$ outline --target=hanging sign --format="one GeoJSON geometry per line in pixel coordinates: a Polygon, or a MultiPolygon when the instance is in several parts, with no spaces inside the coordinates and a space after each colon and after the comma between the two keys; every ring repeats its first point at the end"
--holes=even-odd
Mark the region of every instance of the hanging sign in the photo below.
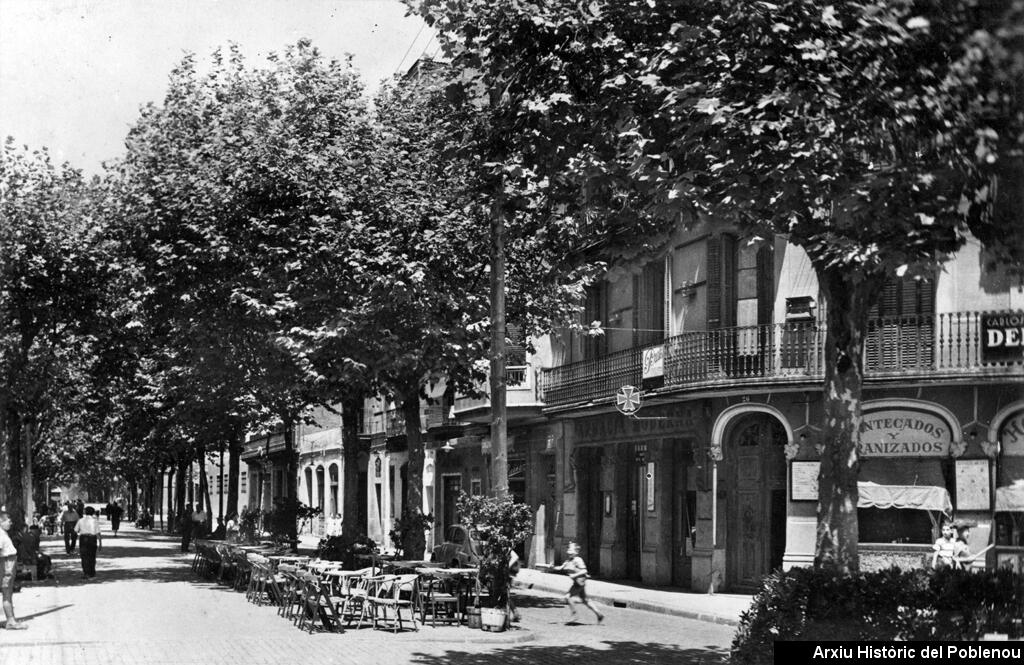
{"type": "Polygon", "coordinates": [[[1009,313],[981,313],[982,359],[983,363],[994,363],[1019,361],[1024,358],[1024,312],[1013,312],[1009,313]]]}
{"type": "Polygon", "coordinates": [[[625,415],[631,415],[635,413],[640,409],[641,403],[641,393],[636,387],[629,385],[624,385],[616,392],[616,408],[625,415]]]}

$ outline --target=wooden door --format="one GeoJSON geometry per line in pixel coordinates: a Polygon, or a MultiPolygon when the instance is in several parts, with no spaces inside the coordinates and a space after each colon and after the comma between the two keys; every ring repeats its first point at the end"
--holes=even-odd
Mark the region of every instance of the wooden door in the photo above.
{"type": "Polygon", "coordinates": [[[785,434],[780,424],[773,418],[766,416],[756,416],[741,422],[732,432],[729,451],[732,465],[732,490],[730,494],[728,547],[729,551],[729,584],[736,590],[756,590],[763,576],[781,564],[781,556],[785,548],[785,463],[784,454],[785,434]]]}

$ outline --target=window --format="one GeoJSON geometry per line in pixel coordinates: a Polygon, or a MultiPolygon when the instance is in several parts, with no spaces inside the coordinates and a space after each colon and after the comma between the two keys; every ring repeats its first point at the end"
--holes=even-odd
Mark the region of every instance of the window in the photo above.
{"type": "Polygon", "coordinates": [[[640,275],[636,277],[634,292],[637,317],[637,322],[635,338],[635,346],[644,347],[661,343],[665,337],[665,260],[657,260],[646,265],[640,275]]]}
{"type": "Polygon", "coordinates": [[[470,485],[470,494],[473,496],[478,496],[482,494],[482,484],[480,479],[472,479],[470,485]]]}
{"type": "MultiPolygon", "coordinates": [[[[607,328],[609,324],[607,299],[608,295],[608,287],[606,282],[600,282],[587,289],[584,310],[583,326],[585,331],[595,321],[600,321],[602,326],[607,328]]],[[[604,334],[596,335],[590,335],[585,332],[583,338],[583,358],[589,360],[607,355],[607,329],[604,334]]]]}
{"type": "Polygon", "coordinates": [[[870,311],[868,329],[865,339],[865,369],[869,371],[889,371],[911,369],[925,369],[931,367],[934,342],[935,280],[906,278],[890,280],[884,285],[879,301],[870,311]]]}

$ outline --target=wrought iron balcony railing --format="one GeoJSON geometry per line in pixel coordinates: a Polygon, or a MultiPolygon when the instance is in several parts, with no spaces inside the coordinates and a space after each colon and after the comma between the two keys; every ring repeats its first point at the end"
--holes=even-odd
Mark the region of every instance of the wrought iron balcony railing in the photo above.
{"type": "MultiPolygon", "coordinates": [[[[666,388],[698,389],[767,381],[776,384],[818,381],[823,378],[825,329],[823,325],[808,321],[685,333],[664,341],[663,381],[666,388]]],[[[866,332],[864,356],[866,376],[869,380],[904,377],[935,378],[973,375],[990,376],[1024,375],[1024,358],[994,361],[983,356],[982,312],[957,312],[919,316],[879,318],[871,321],[866,332]]],[[[558,406],[611,397],[621,385],[641,385],[643,349],[637,348],[545,370],[542,382],[546,406],[558,406]]]]}

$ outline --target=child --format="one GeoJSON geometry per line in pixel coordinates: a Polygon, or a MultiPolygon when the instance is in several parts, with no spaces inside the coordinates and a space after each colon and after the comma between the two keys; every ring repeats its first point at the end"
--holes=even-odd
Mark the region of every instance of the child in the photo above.
{"type": "Polygon", "coordinates": [[[557,569],[568,573],[573,582],[568,592],[565,596],[565,600],[570,610],[572,617],[572,621],[575,621],[577,614],[572,602],[573,597],[578,598],[580,602],[594,612],[597,618],[597,623],[602,623],[604,617],[590,601],[587,595],[585,585],[588,573],[585,563],[579,555],[579,549],[575,542],[570,542],[567,547],[567,560],[557,569]]]}
{"type": "Polygon", "coordinates": [[[945,522],[941,528],[941,536],[936,541],[933,546],[933,556],[931,564],[933,569],[940,566],[951,566],[958,567],[960,553],[965,546],[957,540],[954,530],[954,525],[950,522],[945,522]]]}

